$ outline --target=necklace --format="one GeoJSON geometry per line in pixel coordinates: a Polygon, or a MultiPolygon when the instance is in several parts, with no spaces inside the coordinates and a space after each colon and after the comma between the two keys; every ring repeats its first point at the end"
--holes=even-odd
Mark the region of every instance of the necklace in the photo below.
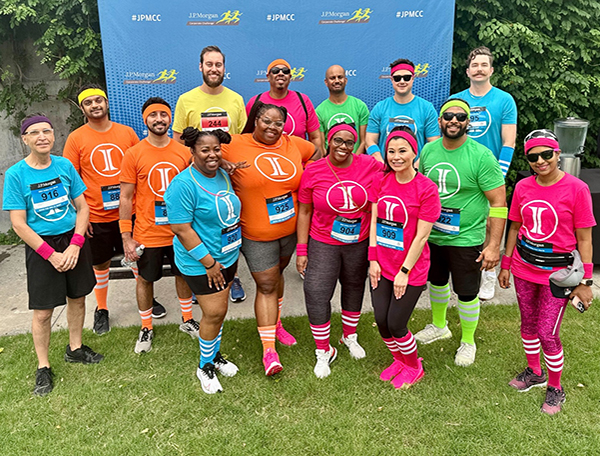
{"type": "MultiPolygon", "coordinates": [[[[190,174],[195,183],[203,190],[207,193],[216,197],[223,197],[228,194],[229,194],[230,190],[229,180],[224,176],[225,180],[227,184],[227,190],[225,194],[217,194],[213,193],[202,186],[196,179],[193,174],[193,173],[192,169],[193,165],[190,165],[188,168],[190,174]]],[[[223,174],[223,172],[219,167],[219,171],[223,174]]]]}

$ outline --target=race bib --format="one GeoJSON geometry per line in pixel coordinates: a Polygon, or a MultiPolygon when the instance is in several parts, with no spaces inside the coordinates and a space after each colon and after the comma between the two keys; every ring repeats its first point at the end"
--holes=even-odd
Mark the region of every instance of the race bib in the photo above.
{"type": "Polygon", "coordinates": [[[230,252],[240,247],[242,242],[241,235],[241,227],[239,223],[237,223],[229,227],[222,229],[221,234],[221,253],[225,254],[230,252]]]}
{"type": "Polygon", "coordinates": [[[442,207],[440,216],[436,222],[434,223],[433,228],[441,232],[453,235],[458,235],[460,232],[460,209],[446,208],[442,207]]]}
{"type": "Polygon", "coordinates": [[[205,112],[201,113],[201,131],[210,131],[218,129],[222,129],[223,131],[228,132],[229,130],[228,119],[227,112],[223,111],[219,112],[205,112]]]}
{"type": "Polygon", "coordinates": [[[102,186],[101,188],[103,205],[103,209],[106,211],[115,209],[119,208],[120,198],[120,185],[116,184],[118,185],[102,186]]]}
{"type": "Polygon", "coordinates": [[[33,209],[37,212],[45,212],[49,211],[62,212],[64,207],[68,205],[69,201],[66,190],[60,178],[56,178],[42,183],[31,184],[30,187],[33,204],[33,209]]]}
{"type": "Polygon", "coordinates": [[[155,225],[168,225],[169,223],[167,213],[166,203],[163,201],[155,201],[155,225]]]}
{"type": "Polygon", "coordinates": [[[266,202],[270,224],[274,224],[281,223],[295,217],[295,210],[291,191],[286,194],[275,197],[266,199],[266,202]]]}
{"type": "Polygon", "coordinates": [[[332,227],[331,236],[335,240],[346,243],[354,243],[358,242],[361,228],[361,219],[351,219],[339,216],[338,215],[335,219],[332,227]]]}
{"type": "Polygon", "coordinates": [[[467,132],[468,135],[473,138],[478,138],[484,135],[487,131],[490,125],[491,121],[491,117],[488,110],[485,106],[475,106],[471,107],[470,114],[470,120],[467,132]]]}
{"type": "Polygon", "coordinates": [[[378,245],[396,250],[402,251],[404,250],[403,237],[403,224],[399,222],[396,222],[380,218],[377,218],[376,233],[376,240],[378,245]]]}

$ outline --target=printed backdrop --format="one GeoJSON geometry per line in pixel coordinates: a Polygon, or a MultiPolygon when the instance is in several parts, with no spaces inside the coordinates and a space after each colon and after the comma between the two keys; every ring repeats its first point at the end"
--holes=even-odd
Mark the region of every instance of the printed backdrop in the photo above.
{"type": "Polygon", "coordinates": [[[348,78],[347,93],[364,100],[370,110],[379,101],[393,94],[389,74],[389,63],[398,58],[408,58],[416,64],[416,77],[413,92],[431,101],[437,109],[449,94],[455,0],[315,0],[268,2],[264,0],[211,2],[199,0],[98,0],[108,93],[112,120],[132,126],[141,137],[147,135],[141,117],[141,106],[149,96],[159,96],[168,101],[174,110],[178,96],[203,83],[198,67],[200,50],[207,45],[218,45],[226,55],[226,73],[224,85],[241,94],[246,102],[254,95],[269,90],[265,69],[274,58],[285,58],[293,68],[293,79],[290,88],[307,94],[316,106],[329,95],[323,82],[325,71],[331,64],[341,64],[346,70],[348,78]]]}

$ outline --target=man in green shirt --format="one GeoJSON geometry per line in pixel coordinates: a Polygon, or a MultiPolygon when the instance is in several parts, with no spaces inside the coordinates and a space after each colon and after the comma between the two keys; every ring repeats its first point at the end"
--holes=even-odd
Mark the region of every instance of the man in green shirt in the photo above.
{"type": "Polygon", "coordinates": [[[458,308],[462,331],[461,344],[455,356],[455,364],[465,367],[471,365],[475,359],[476,349],[474,334],[479,319],[480,305],[478,295],[482,270],[491,270],[498,264],[500,256],[500,243],[507,215],[504,179],[499,163],[490,150],[467,136],[470,108],[466,101],[454,98],[444,102],[440,112],[439,123],[442,134],[441,138],[425,145],[421,153],[420,171],[437,184],[442,206],[441,216],[434,224],[429,240],[431,264],[428,277],[433,321],[414,336],[417,341],[425,344],[452,337],[446,321],[446,312],[450,297],[449,277],[451,273],[454,291],[458,296],[458,308]],[[490,226],[490,237],[484,247],[488,217],[490,226]]]}
{"type": "Polygon", "coordinates": [[[316,109],[316,113],[318,117],[320,125],[320,131],[322,135],[322,142],[327,150],[328,146],[325,139],[331,127],[338,123],[342,123],[354,124],[358,133],[358,140],[355,145],[353,152],[356,154],[361,154],[365,152],[365,142],[366,130],[369,118],[369,110],[364,102],[356,98],[345,93],[345,88],[348,82],[344,68],[339,65],[333,65],[326,70],[325,80],[325,84],[329,90],[329,98],[323,101],[316,109]]]}

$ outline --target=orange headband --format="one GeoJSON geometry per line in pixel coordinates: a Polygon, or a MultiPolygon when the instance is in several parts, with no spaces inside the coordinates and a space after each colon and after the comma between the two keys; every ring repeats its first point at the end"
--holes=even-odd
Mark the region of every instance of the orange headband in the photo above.
{"type": "Polygon", "coordinates": [[[291,67],[289,63],[286,60],[282,59],[276,59],[270,63],[267,69],[267,74],[269,73],[272,68],[278,65],[283,65],[287,67],[289,69],[291,69],[291,67]]]}
{"type": "Polygon", "coordinates": [[[150,105],[145,109],[143,113],[143,119],[146,124],[146,120],[149,115],[153,112],[158,111],[163,111],[168,113],[170,119],[172,118],[172,114],[170,108],[167,106],[163,104],[159,103],[155,103],[150,105]]]}

